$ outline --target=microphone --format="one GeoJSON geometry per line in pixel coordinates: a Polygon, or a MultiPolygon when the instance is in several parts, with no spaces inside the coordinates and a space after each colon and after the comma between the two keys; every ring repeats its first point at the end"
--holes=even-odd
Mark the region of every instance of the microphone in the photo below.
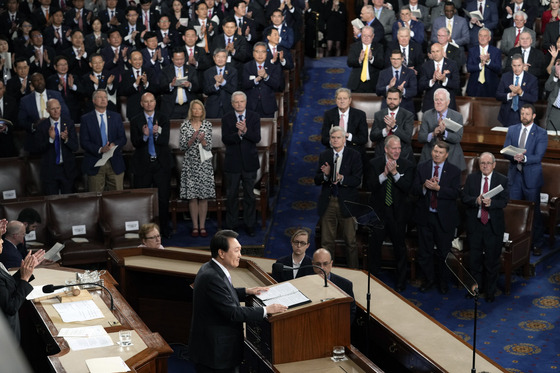
{"type": "MultiPolygon", "coordinates": [[[[296,269],[296,268],[287,266],[281,263],[274,263],[272,267],[273,268],[273,272],[277,271],[279,272],[296,269]]],[[[327,275],[325,271],[322,267],[315,265],[306,265],[298,267],[297,269],[308,268],[316,268],[320,269],[323,273],[324,277],[324,287],[328,287],[327,279],[327,275]]]]}
{"type": "Polygon", "coordinates": [[[104,286],[100,284],[96,283],[79,283],[81,284],[69,285],[52,285],[54,284],[44,285],[41,290],[45,293],[51,293],[55,291],[56,290],[68,287],[75,286],[79,286],[88,285],[97,286],[102,288],[109,294],[110,300],[110,310],[114,310],[114,306],[113,297],[109,290],[104,286]]]}

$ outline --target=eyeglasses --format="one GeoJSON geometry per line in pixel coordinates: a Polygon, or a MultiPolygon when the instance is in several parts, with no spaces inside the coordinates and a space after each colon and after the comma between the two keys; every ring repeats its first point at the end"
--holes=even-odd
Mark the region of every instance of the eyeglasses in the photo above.
{"type": "Polygon", "coordinates": [[[491,165],[495,162],[480,162],[480,165],[486,166],[491,165]]]}
{"type": "Polygon", "coordinates": [[[158,235],[153,235],[155,236],[147,237],[146,238],[147,240],[154,239],[158,239],[162,236],[158,235]]]}
{"type": "Polygon", "coordinates": [[[306,246],[308,243],[304,241],[292,241],[292,245],[297,246],[295,247],[306,246]]]}

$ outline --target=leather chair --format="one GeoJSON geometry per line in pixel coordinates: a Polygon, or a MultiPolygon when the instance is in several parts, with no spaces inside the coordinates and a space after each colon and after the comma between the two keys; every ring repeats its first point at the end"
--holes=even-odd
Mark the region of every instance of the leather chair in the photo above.
{"type": "Polygon", "coordinates": [[[381,110],[382,102],[384,97],[377,96],[373,93],[352,93],[352,101],[351,106],[357,109],[364,111],[366,114],[366,119],[369,124],[373,124],[374,118],[375,113],[381,110]]]}
{"type": "Polygon", "coordinates": [[[456,99],[457,110],[463,117],[463,125],[466,126],[472,125],[472,115],[473,109],[472,111],[473,103],[477,99],[466,96],[457,96],[456,99]]]}
{"type": "Polygon", "coordinates": [[[27,176],[25,163],[24,159],[13,157],[11,158],[0,158],[0,199],[6,201],[4,194],[12,194],[12,190],[15,194],[14,199],[27,196],[27,176]]]}
{"type": "Polygon", "coordinates": [[[479,127],[490,127],[501,126],[501,123],[497,120],[500,108],[501,102],[496,100],[490,99],[485,99],[483,100],[475,100],[473,104],[472,111],[472,125],[479,127]]]}
{"type": "Polygon", "coordinates": [[[41,218],[41,222],[36,229],[36,239],[33,241],[27,241],[27,246],[30,248],[49,248],[55,243],[51,241],[48,235],[48,220],[47,205],[43,197],[34,197],[33,198],[20,201],[18,201],[3,203],[2,207],[1,216],[9,221],[16,220],[21,211],[26,208],[33,208],[38,212],[41,218]]]}

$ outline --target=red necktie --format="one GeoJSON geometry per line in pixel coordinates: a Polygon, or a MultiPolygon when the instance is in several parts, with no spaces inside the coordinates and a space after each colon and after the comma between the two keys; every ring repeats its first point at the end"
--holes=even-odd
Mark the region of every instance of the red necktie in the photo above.
{"type": "Polygon", "coordinates": [[[522,29],[517,29],[518,33],[517,31],[517,34],[514,45],[517,45],[519,41],[521,30],[522,29]]]}
{"type": "Polygon", "coordinates": [[[146,12],[144,12],[144,25],[146,30],[149,30],[149,24],[148,13],[146,12]]]}
{"type": "MultiPolygon", "coordinates": [[[[430,208],[434,210],[438,209],[437,208],[437,192],[434,190],[432,190],[431,193],[430,208]]],[[[433,177],[437,177],[436,178],[439,176],[438,173],[439,165],[436,165],[435,164],[433,177]]]]}
{"type": "Polygon", "coordinates": [[[479,3],[479,11],[483,16],[483,10],[482,3],[479,3]]]}
{"type": "MultiPolygon", "coordinates": [[[[481,221],[483,224],[487,224],[489,219],[489,213],[487,207],[483,205],[481,208],[481,213],[480,217],[481,221]]],[[[485,181],[483,187],[483,194],[487,192],[488,192],[489,187],[488,184],[488,177],[486,176],[484,177],[485,181]]]]}
{"type": "Polygon", "coordinates": [[[262,69],[262,65],[259,65],[258,68],[260,71],[262,69]]]}
{"type": "Polygon", "coordinates": [[[67,91],[67,85],[66,80],[64,76],[62,76],[61,79],[62,79],[63,87],[64,94],[66,97],[67,91]]]}
{"type": "Polygon", "coordinates": [[[78,22],[78,26],[81,31],[83,31],[83,18],[80,10],[78,10],[79,16],[78,22]]]}

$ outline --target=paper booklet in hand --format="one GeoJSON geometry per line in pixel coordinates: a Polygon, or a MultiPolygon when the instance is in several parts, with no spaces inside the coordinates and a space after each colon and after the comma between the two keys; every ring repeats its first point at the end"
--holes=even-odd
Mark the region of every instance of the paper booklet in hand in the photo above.
{"type": "Polygon", "coordinates": [[[503,185],[498,185],[498,186],[483,194],[483,198],[492,198],[497,195],[505,189],[501,186],[503,185]]]}
{"type": "Polygon", "coordinates": [[[443,121],[445,125],[446,129],[450,130],[454,132],[458,132],[459,130],[463,128],[464,127],[460,124],[448,118],[444,118],[443,121]]]}
{"type": "Polygon", "coordinates": [[[501,150],[500,153],[505,155],[514,156],[518,154],[523,154],[526,150],[526,149],[513,146],[514,145],[509,145],[501,150]]]}

